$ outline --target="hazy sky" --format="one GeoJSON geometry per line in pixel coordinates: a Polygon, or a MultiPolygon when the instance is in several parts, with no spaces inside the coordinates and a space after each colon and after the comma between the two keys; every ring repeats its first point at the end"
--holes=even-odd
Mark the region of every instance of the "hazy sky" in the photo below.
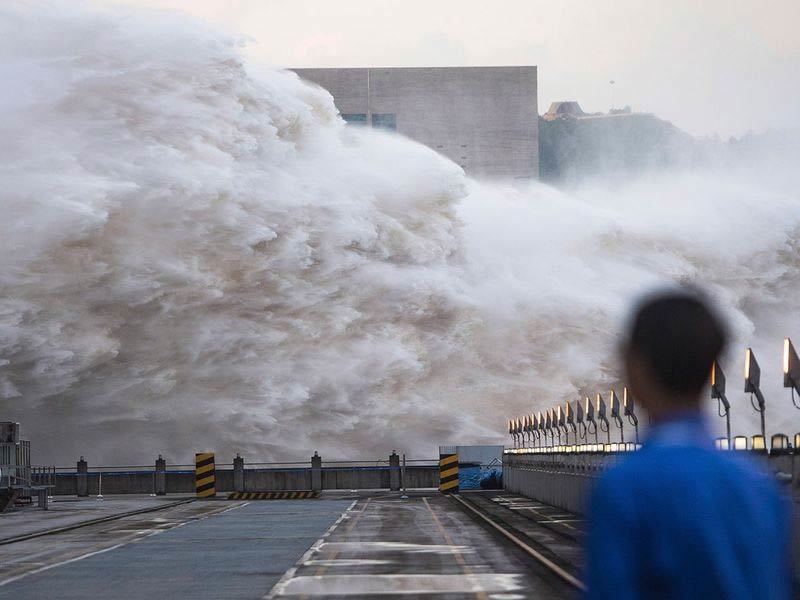
{"type": "Polygon", "coordinates": [[[694,134],[734,134],[788,126],[800,128],[800,0],[602,0],[512,0],[491,2],[466,0],[96,0],[183,10],[253,39],[246,52],[261,61],[278,66],[432,66],[536,64],[539,68],[539,110],[542,114],[552,100],[577,99],[586,111],[607,110],[611,103],[610,79],[616,80],[615,104],[655,113],[694,134]]]}

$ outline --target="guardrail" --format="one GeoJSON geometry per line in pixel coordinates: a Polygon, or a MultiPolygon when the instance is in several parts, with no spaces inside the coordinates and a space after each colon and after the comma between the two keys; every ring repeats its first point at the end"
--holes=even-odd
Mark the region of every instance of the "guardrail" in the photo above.
{"type": "MultiPolygon", "coordinates": [[[[216,463],[216,491],[221,492],[288,491],[303,490],[433,488],[438,485],[438,459],[406,459],[394,453],[386,458],[359,460],[323,460],[317,455],[306,461],[280,461],[247,463],[245,468],[244,459],[238,456],[230,463],[216,463]]],[[[54,482],[53,495],[72,495],[87,496],[101,494],[183,494],[195,492],[195,464],[168,463],[160,455],[153,465],[119,465],[91,466],[82,458],[75,467],[50,467],[54,482]]]]}

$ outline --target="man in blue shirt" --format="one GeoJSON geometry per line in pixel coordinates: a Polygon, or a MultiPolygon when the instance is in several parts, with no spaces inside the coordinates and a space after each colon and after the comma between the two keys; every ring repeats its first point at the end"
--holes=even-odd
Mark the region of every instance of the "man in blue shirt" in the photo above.
{"type": "Polygon", "coordinates": [[[751,459],[713,449],[713,439],[702,418],[699,403],[713,362],[724,348],[726,335],[722,323],[696,294],[666,293],[646,299],[636,311],[623,352],[630,390],[654,422],[642,450],[629,456],[600,479],[589,500],[586,598],[623,600],[632,599],[789,599],[792,586],[790,508],[773,482],[751,459]]]}

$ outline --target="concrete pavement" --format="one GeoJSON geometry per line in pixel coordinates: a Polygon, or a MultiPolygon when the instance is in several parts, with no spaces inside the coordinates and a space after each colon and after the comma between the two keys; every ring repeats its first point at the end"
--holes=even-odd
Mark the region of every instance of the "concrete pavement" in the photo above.
{"type": "Polygon", "coordinates": [[[108,599],[151,598],[261,598],[309,546],[320,537],[352,502],[347,500],[314,500],[310,501],[277,501],[254,503],[201,502],[176,507],[163,513],[148,514],[0,547],[0,598],[29,599],[81,599],[93,597],[108,599]]]}
{"type": "MultiPolygon", "coordinates": [[[[408,493],[364,492],[311,500],[244,502],[207,501],[185,504],[64,532],[0,546],[0,598],[65,599],[97,597],[115,599],[150,597],[175,599],[188,598],[364,598],[388,597],[419,598],[474,598],[498,600],[572,597],[573,593],[566,585],[515,547],[503,541],[452,500],[433,492],[408,493]]],[[[502,510],[511,512],[504,499],[502,510]]],[[[25,518],[35,522],[33,511],[25,518]]],[[[91,515],[88,504],[82,514],[91,515]]]]}
{"type": "Polygon", "coordinates": [[[569,589],[514,548],[502,543],[444,496],[432,494],[405,498],[399,496],[361,499],[346,514],[343,520],[324,538],[317,542],[271,592],[269,598],[370,598],[401,595],[405,598],[476,598],[502,600],[533,598],[565,598],[573,595],[569,589]]]}

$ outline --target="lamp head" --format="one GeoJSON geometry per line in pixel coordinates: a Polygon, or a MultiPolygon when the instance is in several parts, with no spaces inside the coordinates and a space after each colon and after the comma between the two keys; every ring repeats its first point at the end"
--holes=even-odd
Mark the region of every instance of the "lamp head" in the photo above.
{"type": "Polygon", "coordinates": [[[578,399],[575,404],[575,418],[577,423],[583,423],[584,417],[584,411],[582,402],[578,399]]]}
{"type": "Polygon", "coordinates": [[[614,390],[612,389],[610,392],[610,413],[612,417],[616,418],[620,418],[620,404],[619,399],[614,390]]]}
{"type": "Polygon", "coordinates": [[[784,339],[783,358],[782,362],[784,378],[783,387],[792,388],[800,394],[800,359],[789,337],[784,339]]]}
{"type": "Polygon", "coordinates": [[[595,406],[596,414],[597,418],[601,420],[606,420],[606,408],[605,403],[600,393],[596,394],[596,402],[595,406]]]}
{"type": "Polygon", "coordinates": [[[633,397],[629,390],[627,386],[623,388],[623,408],[625,416],[633,416],[635,413],[635,407],[633,397]]]}
{"type": "Polygon", "coordinates": [[[588,395],[585,399],[585,418],[587,422],[594,422],[594,405],[588,395]]]}
{"type": "Polygon", "coordinates": [[[711,397],[715,399],[723,398],[725,395],[726,379],[723,371],[716,360],[712,363],[711,376],[711,397]]]}
{"type": "Polygon", "coordinates": [[[570,425],[574,424],[574,417],[572,408],[570,402],[566,400],[564,410],[565,418],[565,422],[570,425]]]}
{"type": "Polygon", "coordinates": [[[760,377],[761,371],[751,347],[746,350],[744,375],[745,379],[745,392],[756,393],[760,390],[760,377]]]}

